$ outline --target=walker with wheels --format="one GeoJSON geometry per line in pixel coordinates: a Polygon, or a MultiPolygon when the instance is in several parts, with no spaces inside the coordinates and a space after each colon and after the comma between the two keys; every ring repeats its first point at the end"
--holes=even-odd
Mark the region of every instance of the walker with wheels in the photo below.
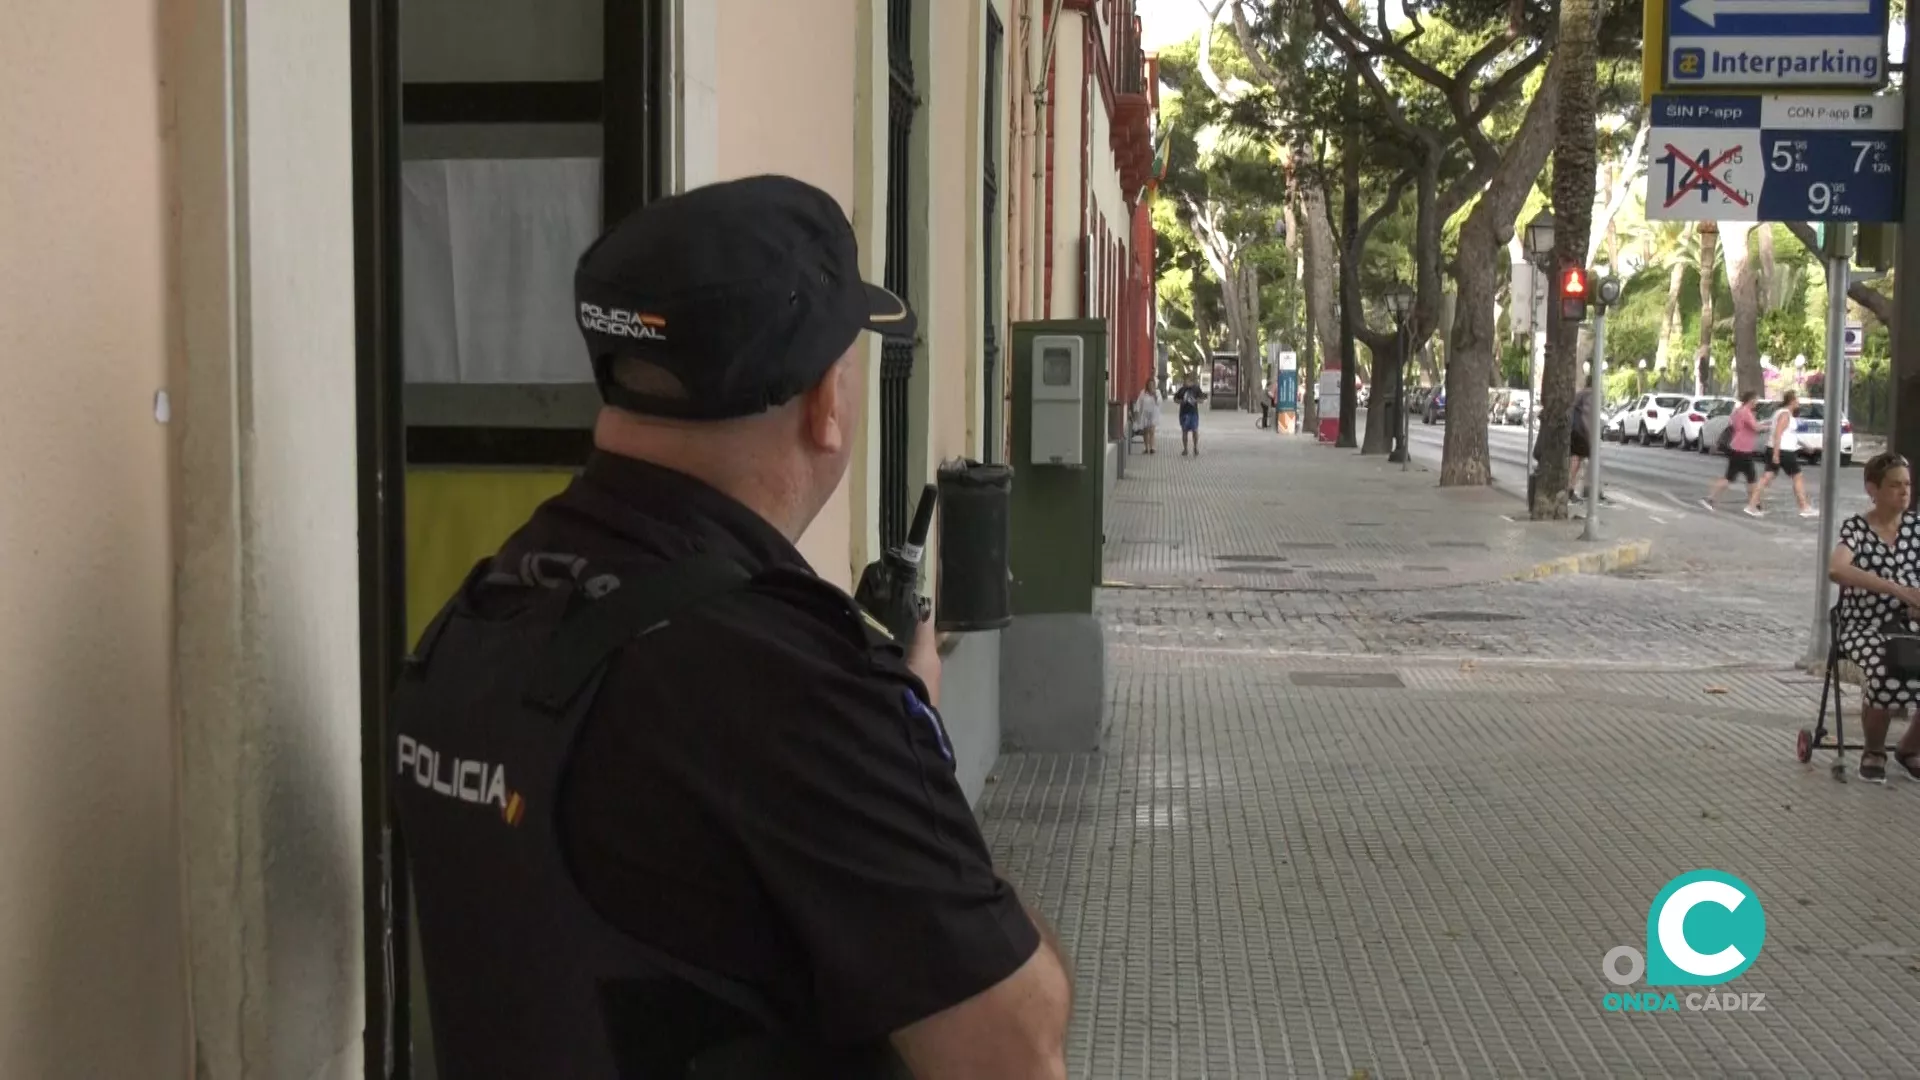
{"type": "MultiPolygon", "coordinates": [[[[1836,779],[1845,779],[1847,751],[1865,751],[1864,742],[1845,742],[1842,700],[1845,689],[1840,677],[1839,608],[1837,604],[1830,608],[1828,617],[1829,647],[1826,659],[1820,709],[1814,729],[1800,728],[1796,741],[1796,758],[1801,763],[1809,763],[1815,751],[1833,751],[1837,756],[1830,770],[1836,779]],[[1831,700],[1833,725],[1830,740],[1827,725],[1829,699],[1831,700]]],[[[1890,729],[1886,740],[1889,744],[1896,743],[1890,729]]]]}

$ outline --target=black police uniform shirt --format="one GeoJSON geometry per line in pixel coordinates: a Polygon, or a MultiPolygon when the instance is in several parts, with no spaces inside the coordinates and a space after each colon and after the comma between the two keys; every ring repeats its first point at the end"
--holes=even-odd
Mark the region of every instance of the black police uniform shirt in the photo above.
{"type": "Polygon", "coordinates": [[[756,513],[698,480],[657,466],[601,452],[567,490],[544,505],[503,550],[502,565],[537,550],[633,565],[706,551],[727,555],[751,572],[795,571],[695,607],[615,658],[576,740],[558,813],[562,845],[582,893],[614,927],[683,961],[749,984],[826,1043],[872,1041],[998,984],[1032,956],[1039,940],[1014,891],[998,877],[956,778],[946,734],[897,648],[884,646],[843,591],[816,578],[795,546],[756,513]]]}

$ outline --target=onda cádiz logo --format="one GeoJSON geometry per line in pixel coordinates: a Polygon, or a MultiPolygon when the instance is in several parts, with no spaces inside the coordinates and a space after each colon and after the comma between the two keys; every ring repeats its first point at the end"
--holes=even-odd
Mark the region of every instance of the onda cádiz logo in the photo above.
{"type": "MultiPolygon", "coordinates": [[[[1611,949],[1602,960],[1602,972],[1608,981],[1621,988],[1631,987],[1645,975],[1648,987],[1712,987],[1724,984],[1746,971],[1758,957],[1766,937],[1766,917],[1755,891],[1741,879],[1721,871],[1704,869],[1683,874],[1670,881],[1653,900],[1647,919],[1646,952],[1624,945],[1611,949]]],[[[1764,993],[1667,992],[1622,990],[1605,993],[1601,1004],[1608,1012],[1758,1012],[1767,1011],[1764,993]]]]}

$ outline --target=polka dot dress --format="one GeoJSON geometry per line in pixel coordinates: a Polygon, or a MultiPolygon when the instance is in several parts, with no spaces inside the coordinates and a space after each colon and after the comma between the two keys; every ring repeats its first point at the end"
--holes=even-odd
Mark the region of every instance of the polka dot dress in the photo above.
{"type": "MultiPolygon", "coordinates": [[[[1860,669],[1866,680],[1864,695],[1867,705],[1907,708],[1920,701],[1920,679],[1893,679],[1886,666],[1883,628],[1890,619],[1911,627],[1912,620],[1903,603],[1893,597],[1854,588],[1842,588],[1840,599],[1839,645],[1842,653],[1860,669]]],[[[1838,539],[1852,551],[1855,566],[1884,579],[1904,585],[1920,585],[1920,516],[1909,512],[1902,517],[1895,545],[1891,549],[1860,514],[1850,517],[1842,524],[1838,539]]]]}

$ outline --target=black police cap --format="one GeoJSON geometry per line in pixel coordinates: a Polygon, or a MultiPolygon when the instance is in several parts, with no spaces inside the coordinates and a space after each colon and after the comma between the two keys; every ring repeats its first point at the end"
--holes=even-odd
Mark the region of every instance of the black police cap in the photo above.
{"type": "Polygon", "coordinates": [[[691,419],[721,419],[755,414],[789,400],[816,385],[864,329],[900,339],[915,335],[916,318],[901,298],[859,276],[857,243],[851,224],[831,195],[802,181],[782,176],[758,176],[701,187],[647,204],[595,241],[580,257],[575,276],[576,318],[587,343],[601,395],[608,404],[637,413],[691,419]],[[681,393],[653,393],[615,382],[614,361],[630,356],[677,379],[681,393]]]}

